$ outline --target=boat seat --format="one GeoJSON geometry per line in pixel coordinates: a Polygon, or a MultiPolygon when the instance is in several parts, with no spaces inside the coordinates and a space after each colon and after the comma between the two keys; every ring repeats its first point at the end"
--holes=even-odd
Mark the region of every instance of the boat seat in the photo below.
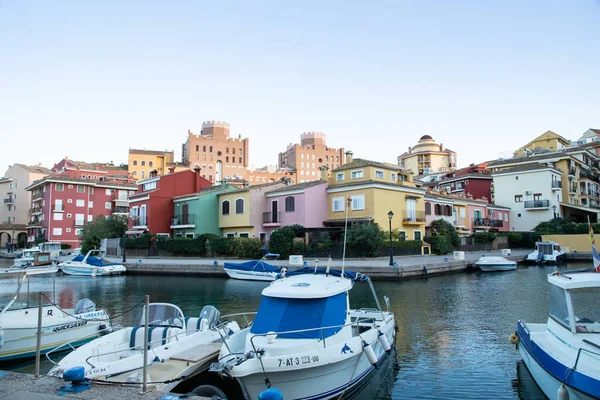
{"type": "Polygon", "coordinates": [[[188,334],[191,334],[199,330],[200,330],[202,319],[204,318],[200,317],[196,318],[192,317],[185,317],[185,324],[186,330],[188,334]]]}
{"type": "MultiPolygon", "coordinates": [[[[177,340],[176,336],[184,331],[180,328],[166,327],[155,327],[153,326],[148,328],[148,338],[149,348],[158,347],[172,341],[177,340]]],[[[143,348],[144,342],[144,326],[135,326],[131,328],[129,343],[129,348],[143,348]]]]}

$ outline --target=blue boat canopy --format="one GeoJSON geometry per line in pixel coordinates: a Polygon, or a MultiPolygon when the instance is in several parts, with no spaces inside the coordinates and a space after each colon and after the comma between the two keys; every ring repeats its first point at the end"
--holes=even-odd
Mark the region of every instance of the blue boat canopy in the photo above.
{"type": "Polygon", "coordinates": [[[270,272],[279,272],[280,268],[276,266],[267,263],[264,261],[260,260],[258,261],[250,261],[242,263],[236,263],[224,262],[224,268],[227,269],[247,271],[270,272]]]}
{"type": "MultiPolygon", "coordinates": [[[[348,271],[344,271],[342,275],[342,270],[336,270],[330,269],[328,274],[332,276],[342,277],[356,281],[367,281],[370,279],[369,276],[361,273],[348,271]]],[[[291,276],[310,274],[315,274],[315,268],[308,267],[304,267],[297,270],[291,271],[286,272],[285,277],[291,276]]],[[[316,274],[325,275],[327,270],[322,268],[317,268],[316,274]]],[[[282,277],[280,273],[277,277],[278,279],[282,277]]]]}
{"type": "MultiPolygon", "coordinates": [[[[92,256],[88,256],[86,263],[89,265],[97,267],[101,267],[115,265],[119,265],[121,264],[108,262],[100,258],[99,258],[92,256]]],[[[81,262],[84,260],[85,256],[83,255],[79,255],[72,259],[74,260],[71,260],[77,262],[81,262]]]]}
{"type": "MultiPolygon", "coordinates": [[[[265,334],[269,332],[282,332],[343,325],[346,319],[347,293],[343,292],[330,297],[301,299],[297,298],[282,298],[263,296],[260,306],[250,332],[256,334],[265,334]]],[[[323,330],[319,329],[303,332],[277,334],[282,338],[304,339],[308,338],[315,339],[327,338],[337,333],[342,328],[330,328],[323,330]]]]}

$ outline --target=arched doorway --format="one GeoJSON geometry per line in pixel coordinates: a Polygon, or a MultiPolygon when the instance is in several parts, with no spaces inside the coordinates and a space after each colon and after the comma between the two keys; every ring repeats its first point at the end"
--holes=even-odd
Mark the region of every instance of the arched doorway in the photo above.
{"type": "Polygon", "coordinates": [[[19,232],[17,236],[17,244],[19,249],[23,249],[26,248],[27,244],[27,233],[23,232],[19,232]]]}
{"type": "Polygon", "coordinates": [[[6,248],[8,243],[12,241],[11,235],[7,232],[0,232],[0,248],[6,248]]]}

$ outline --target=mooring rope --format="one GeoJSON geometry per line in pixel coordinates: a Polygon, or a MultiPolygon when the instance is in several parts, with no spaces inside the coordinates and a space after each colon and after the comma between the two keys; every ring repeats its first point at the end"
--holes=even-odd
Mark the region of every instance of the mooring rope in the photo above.
{"type": "Polygon", "coordinates": [[[89,321],[106,321],[110,322],[114,319],[125,315],[131,312],[135,309],[144,304],[145,300],[144,298],[139,302],[130,308],[120,313],[114,315],[110,315],[106,318],[91,318],[87,319],[83,318],[77,318],[76,315],[70,313],[65,310],[55,303],[50,299],[42,292],[43,299],[44,297],[48,302],[50,304],[66,315],[80,320],[89,321]]]}

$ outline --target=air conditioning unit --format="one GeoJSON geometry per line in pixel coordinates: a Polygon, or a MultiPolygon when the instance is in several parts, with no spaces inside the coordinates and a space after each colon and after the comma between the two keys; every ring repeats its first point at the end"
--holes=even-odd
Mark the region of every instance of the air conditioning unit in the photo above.
{"type": "Polygon", "coordinates": [[[532,191],[526,191],[525,194],[528,195],[532,195],[532,191]]]}

